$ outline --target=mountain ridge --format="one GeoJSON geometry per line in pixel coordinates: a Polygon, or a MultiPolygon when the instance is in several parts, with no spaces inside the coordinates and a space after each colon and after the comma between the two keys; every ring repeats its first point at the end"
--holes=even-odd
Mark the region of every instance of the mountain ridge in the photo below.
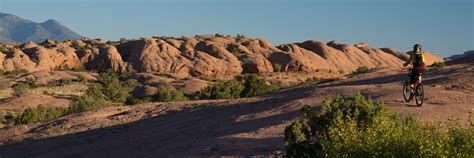
{"type": "Polygon", "coordinates": [[[18,42],[20,43],[30,41],[41,42],[47,39],[56,40],[79,39],[83,37],[65,26],[59,22],[53,19],[49,19],[42,23],[38,23],[10,14],[0,12],[0,42],[7,43],[11,43],[18,42]]]}

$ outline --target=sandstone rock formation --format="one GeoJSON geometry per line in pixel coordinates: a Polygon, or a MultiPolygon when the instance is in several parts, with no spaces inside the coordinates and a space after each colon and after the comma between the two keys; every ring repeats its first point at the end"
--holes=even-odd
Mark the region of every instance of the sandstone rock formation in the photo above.
{"type": "MultiPolygon", "coordinates": [[[[372,48],[366,43],[352,45],[348,44],[341,44],[334,41],[327,43],[319,41],[307,41],[300,43],[294,43],[275,46],[263,39],[256,39],[244,37],[216,37],[212,35],[202,35],[193,37],[169,38],[169,37],[132,40],[122,40],[118,42],[106,42],[98,40],[56,41],[48,40],[39,44],[28,42],[21,45],[2,45],[2,51],[0,55],[0,68],[9,71],[24,69],[31,71],[53,70],[60,69],[82,69],[99,71],[110,69],[120,72],[144,72],[148,73],[157,72],[174,74],[181,77],[194,76],[217,77],[215,76],[235,75],[243,73],[263,73],[277,71],[306,71],[325,70],[351,72],[362,66],[370,68],[400,67],[408,57],[406,53],[398,51],[392,48],[372,48]]],[[[438,56],[427,53],[428,64],[443,60],[438,56]]]]}

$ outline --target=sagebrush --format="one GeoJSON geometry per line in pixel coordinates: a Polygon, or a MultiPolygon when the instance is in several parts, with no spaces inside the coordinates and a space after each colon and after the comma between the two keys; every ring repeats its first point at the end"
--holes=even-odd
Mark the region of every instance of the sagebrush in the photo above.
{"type": "Polygon", "coordinates": [[[459,124],[451,123],[447,125],[447,128],[441,124],[422,124],[416,117],[401,117],[383,105],[383,103],[375,103],[361,95],[357,95],[352,97],[339,97],[333,100],[329,98],[323,102],[320,110],[306,106],[302,110],[303,118],[294,122],[285,129],[285,144],[287,157],[474,157],[474,132],[472,124],[467,128],[462,128],[459,124]]]}

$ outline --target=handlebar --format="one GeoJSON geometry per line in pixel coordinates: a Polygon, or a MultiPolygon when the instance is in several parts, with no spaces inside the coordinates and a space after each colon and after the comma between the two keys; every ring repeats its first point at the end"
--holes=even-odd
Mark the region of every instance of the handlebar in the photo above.
{"type": "Polygon", "coordinates": [[[400,68],[400,71],[411,71],[414,69],[411,67],[404,67],[400,68]]]}

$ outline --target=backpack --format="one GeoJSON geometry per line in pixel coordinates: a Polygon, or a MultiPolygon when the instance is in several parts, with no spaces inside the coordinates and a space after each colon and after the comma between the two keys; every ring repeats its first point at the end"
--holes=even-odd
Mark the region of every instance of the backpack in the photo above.
{"type": "Polygon", "coordinates": [[[425,63],[423,61],[423,54],[421,53],[414,53],[414,59],[413,63],[414,67],[420,67],[425,66],[425,63]]]}

